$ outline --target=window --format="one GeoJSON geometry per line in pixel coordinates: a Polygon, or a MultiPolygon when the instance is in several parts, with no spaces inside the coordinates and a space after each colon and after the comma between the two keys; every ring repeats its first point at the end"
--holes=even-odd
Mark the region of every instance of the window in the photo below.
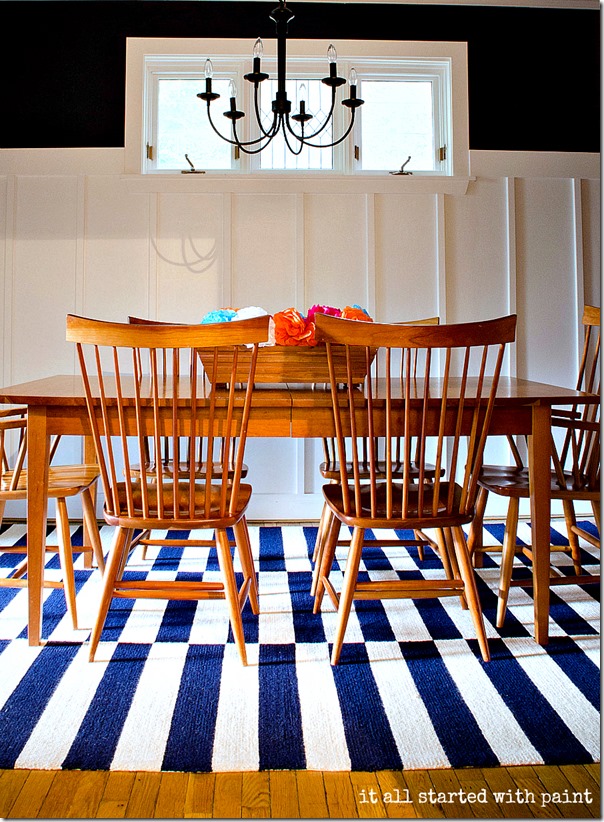
{"type": "MultiPolygon", "coordinates": [[[[219,137],[208,120],[205,103],[196,96],[203,88],[205,58],[211,57],[214,69],[213,90],[222,96],[210,106],[214,127],[229,138],[231,123],[222,116],[228,105],[230,81],[236,83],[238,107],[247,113],[238,123],[238,136],[245,142],[259,137],[254,113],[253,86],[243,78],[251,66],[249,41],[160,41],[129,40],[127,67],[127,170],[145,174],[178,174],[191,168],[212,174],[305,172],[353,175],[382,175],[402,168],[416,175],[452,176],[468,174],[466,44],[452,43],[338,42],[338,52],[346,58],[338,60],[338,73],[345,78],[353,67],[358,75],[357,93],[366,103],[356,111],[355,127],[349,138],[333,148],[304,148],[299,155],[290,153],[280,133],[264,151],[249,156],[219,137]],[[140,116],[138,129],[134,126],[138,109],[140,116]],[[135,143],[137,134],[139,143],[137,164],[135,143]],[[180,54],[189,43],[195,47],[180,54]]],[[[320,81],[326,72],[326,47],[316,41],[289,41],[287,94],[296,112],[301,98],[305,99],[307,110],[322,123],[330,108],[331,90],[320,81]]],[[[328,143],[342,134],[349,123],[350,111],[339,104],[344,95],[339,89],[332,123],[321,135],[320,141],[328,143]]],[[[260,108],[265,128],[272,122],[271,106],[277,80],[269,79],[260,85],[260,108]]],[[[276,75],[275,58],[264,55],[263,68],[273,79],[276,75]]]]}

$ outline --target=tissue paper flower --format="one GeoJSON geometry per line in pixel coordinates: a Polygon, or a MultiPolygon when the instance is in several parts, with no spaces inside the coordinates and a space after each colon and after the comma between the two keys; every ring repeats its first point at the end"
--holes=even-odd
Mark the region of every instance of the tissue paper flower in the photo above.
{"type": "Polygon", "coordinates": [[[323,305],[314,305],[307,311],[307,321],[314,322],[314,314],[319,313],[331,316],[340,317],[342,313],[341,309],[334,307],[323,305]]]}
{"type": "Polygon", "coordinates": [[[302,346],[313,346],[317,344],[314,338],[314,323],[306,320],[295,308],[292,307],[273,315],[273,319],[275,328],[275,341],[277,345],[302,346]]]}
{"type": "MultiPolygon", "coordinates": [[[[301,346],[316,346],[314,317],[318,313],[354,320],[372,322],[372,318],[365,309],[358,305],[346,306],[343,310],[332,306],[315,304],[309,309],[306,317],[292,307],[276,313],[271,318],[269,329],[269,340],[262,345],[301,346]]],[[[248,306],[240,309],[224,308],[208,312],[201,321],[202,324],[235,321],[260,316],[264,316],[268,313],[263,308],[256,306],[248,306]]]]}
{"type": "Polygon", "coordinates": [[[341,315],[342,318],[360,321],[373,322],[373,321],[367,311],[356,304],[352,306],[347,306],[342,310],[341,315]]]}
{"type": "Polygon", "coordinates": [[[236,316],[231,319],[236,320],[240,320],[249,319],[257,317],[266,316],[268,312],[264,309],[260,307],[256,306],[246,306],[248,307],[241,308],[236,311],[236,316]]]}
{"type": "Polygon", "coordinates": [[[209,311],[202,319],[200,324],[217,323],[232,321],[237,314],[237,311],[227,308],[209,311]]]}

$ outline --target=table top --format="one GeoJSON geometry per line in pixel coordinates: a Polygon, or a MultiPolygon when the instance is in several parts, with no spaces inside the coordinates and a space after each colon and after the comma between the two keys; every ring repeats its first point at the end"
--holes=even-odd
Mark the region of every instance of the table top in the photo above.
{"type": "MultiPolygon", "coordinates": [[[[6,387],[0,388],[0,403],[25,404],[35,406],[85,406],[81,375],[55,375],[6,387]]],[[[599,401],[599,396],[575,390],[520,378],[504,376],[500,378],[497,395],[497,405],[531,404],[538,402],[552,405],[591,404],[599,401]]],[[[304,384],[284,383],[280,384],[263,384],[255,387],[254,396],[256,404],[305,407],[329,405],[331,392],[324,386],[310,387],[304,384]]],[[[439,381],[434,381],[430,391],[434,397],[439,397],[439,381]]],[[[380,395],[380,386],[385,380],[373,380],[376,390],[376,397],[380,395]]],[[[418,397],[423,392],[422,383],[420,379],[416,383],[418,397]]]]}

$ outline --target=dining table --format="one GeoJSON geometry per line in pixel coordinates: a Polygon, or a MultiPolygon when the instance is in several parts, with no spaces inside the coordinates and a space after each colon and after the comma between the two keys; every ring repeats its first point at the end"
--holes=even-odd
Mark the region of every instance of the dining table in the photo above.
{"type": "MultiPolygon", "coordinates": [[[[0,389],[0,403],[26,405],[28,410],[28,469],[27,514],[28,594],[28,643],[33,646],[42,644],[43,577],[48,505],[47,484],[49,467],[50,439],[53,435],[81,437],[83,442],[83,462],[96,462],[81,375],[49,376],[0,389]]],[[[522,378],[503,376],[500,380],[489,431],[491,436],[526,435],[528,444],[528,464],[530,480],[530,511],[533,548],[534,633],[537,643],[544,645],[548,643],[550,550],[550,469],[552,408],[598,403],[600,396],[522,378]]],[[[247,436],[270,438],[321,438],[335,435],[329,386],[285,383],[257,385],[254,392],[247,436]]],[[[438,398],[438,385],[430,387],[431,396],[438,398]]],[[[373,389],[379,397],[379,379],[373,389]]]]}

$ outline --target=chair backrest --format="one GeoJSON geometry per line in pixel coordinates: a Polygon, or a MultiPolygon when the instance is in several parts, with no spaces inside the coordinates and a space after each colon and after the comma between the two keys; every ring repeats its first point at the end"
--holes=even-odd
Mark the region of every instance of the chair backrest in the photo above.
{"type": "Polygon", "coordinates": [[[203,520],[229,514],[238,494],[251,404],[258,345],[268,338],[268,317],[211,325],[125,324],[100,321],[69,315],[67,319],[67,340],[76,343],[89,415],[105,496],[105,517],[172,521],[203,520]],[[234,375],[240,354],[251,352],[248,380],[242,387],[236,387],[234,378],[227,387],[217,386],[212,373],[204,375],[198,353],[199,348],[212,350],[215,365],[228,354],[234,375]],[[161,453],[163,441],[168,438],[177,461],[184,454],[184,464],[167,479],[158,459],[150,472],[146,467],[148,437],[152,440],[157,454],[161,453]],[[228,443],[237,437],[237,449],[234,465],[224,464],[222,472],[217,475],[213,458],[215,440],[221,438],[228,443]],[[208,454],[206,475],[200,478],[198,454],[208,454]],[[140,474],[130,469],[135,463],[140,466],[140,474]],[[148,363],[148,373],[143,372],[141,363],[148,363]],[[204,486],[204,493],[200,495],[199,483],[204,486]]]}
{"type": "MultiPolygon", "coordinates": [[[[337,468],[338,464],[337,444],[335,438],[323,438],[324,470],[333,472],[337,468]]],[[[407,325],[411,326],[422,325],[437,325],[441,322],[438,316],[414,320],[397,322],[396,325],[407,325]]],[[[368,460],[369,444],[367,438],[363,438],[361,445],[364,456],[361,457],[365,472],[368,471],[369,464],[368,460]]],[[[400,437],[393,457],[397,464],[400,465],[401,457],[400,453],[401,445],[400,437]]],[[[373,368],[373,373],[378,377],[380,373],[380,358],[379,356],[374,359],[373,368]]],[[[417,359],[418,353],[416,350],[413,362],[413,366],[417,371],[417,359]]]]}
{"type": "Polygon", "coordinates": [[[18,488],[22,470],[25,462],[27,445],[27,408],[23,407],[0,409],[0,469],[4,475],[2,479],[2,492],[9,492],[14,491],[18,488]],[[11,447],[10,438],[12,432],[18,432],[18,440],[15,449],[11,447]]]}
{"type": "Polygon", "coordinates": [[[384,377],[367,379],[363,392],[349,380],[343,393],[332,378],[331,389],[335,431],[340,455],[340,481],[343,488],[344,505],[350,515],[409,519],[471,513],[476,498],[477,481],[506,345],[515,339],[516,317],[511,316],[489,321],[456,325],[415,326],[357,322],[316,314],[316,336],[326,342],[330,371],[335,347],[343,345],[347,362],[354,347],[364,347],[366,358],[374,348],[383,349],[386,367],[384,377]],[[365,436],[380,446],[370,451],[370,490],[363,481],[357,444],[365,436]],[[403,437],[403,475],[400,482],[393,481],[393,455],[399,437],[403,437]],[[348,471],[344,457],[346,436],[351,438],[352,467],[348,471]],[[379,461],[385,465],[385,478],[379,479],[379,461]],[[454,481],[458,473],[464,478],[454,481]],[[412,447],[414,436],[419,441],[412,447]]]}
{"type": "MultiPolygon", "coordinates": [[[[554,465],[562,480],[561,472],[565,470],[573,474],[575,488],[599,489],[600,479],[600,402],[587,405],[577,405],[569,409],[554,409],[552,417],[552,427],[564,429],[564,440],[558,454],[554,446],[554,465]]],[[[577,390],[600,395],[600,307],[585,305],[583,314],[584,342],[579,364],[578,376],[576,386],[577,390]]]]}

